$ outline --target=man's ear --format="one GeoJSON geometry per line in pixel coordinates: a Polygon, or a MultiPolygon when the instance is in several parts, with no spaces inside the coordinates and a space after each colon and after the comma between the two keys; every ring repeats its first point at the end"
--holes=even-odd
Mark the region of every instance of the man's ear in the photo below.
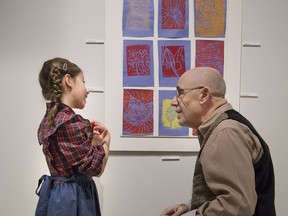
{"type": "Polygon", "coordinates": [[[73,86],[73,79],[69,74],[65,74],[63,78],[63,84],[67,87],[68,87],[72,88],[73,86]]]}
{"type": "Polygon", "coordinates": [[[201,100],[199,100],[203,102],[201,103],[203,103],[209,99],[210,99],[211,95],[208,88],[206,87],[205,86],[202,90],[201,96],[201,100]]]}

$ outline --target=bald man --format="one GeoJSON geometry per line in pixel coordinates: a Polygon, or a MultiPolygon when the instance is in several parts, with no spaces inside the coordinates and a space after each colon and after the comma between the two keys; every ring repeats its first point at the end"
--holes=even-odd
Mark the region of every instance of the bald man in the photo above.
{"type": "Polygon", "coordinates": [[[178,82],[176,95],[173,99],[171,104],[176,108],[180,125],[197,129],[198,138],[200,145],[200,150],[196,161],[193,180],[193,187],[192,198],[189,202],[169,207],[162,212],[161,216],[197,215],[206,216],[253,216],[275,216],[274,195],[275,188],[274,183],[274,175],[273,166],[268,146],[248,120],[232,108],[225,98],[226,88],[225,82],[219,72],[213,68],[205,67],[198,67],[185,72],[180,78],[178,82]]]}

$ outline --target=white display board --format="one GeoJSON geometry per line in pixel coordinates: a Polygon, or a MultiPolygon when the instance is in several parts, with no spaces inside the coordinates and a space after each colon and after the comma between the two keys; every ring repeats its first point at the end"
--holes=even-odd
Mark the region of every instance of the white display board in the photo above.
{"type": "MultiPolygon", "coordinates": [[[[123,95],[123,40],[132,38],[123,37],[122,30],[123,1],[118,1],[106,0],[105,3],[105,124],[112,134],[111,151],[171,151],[175,152],[190,151],[199,151],[199,146],[197,137],[171,137],[149,136],[122,136],[123,95]]],[[[238,0],[228,1],[227,2],[226,31],[226,37],[223,39],[225,44],[224,57],[224,76],[227,86],[227,93],[226,97],[235,109],[239,109],[240,74],[241,38],[242,1],[238,0]]],[[[154,0],[154,37],[143,37],[138,39],[143,40],[153,40],[154,67],[155,79],[157,79],[158,72],[158,53],[157,48],[158,34],[157,30],[158,26],[158,1],[154,0]]],[[[189,0],[189,38],[183,38],[183,40],[191,40],[191,67],[194,67],[195,57],[194,46],[197,39],[205,40],[205,38],[194,38],[194,1],[189,0]]],[[[154,106],[156,106],[153,113],[154,117],[154,134],[157,134],[158,112],[157,104],[158,95],[154,93],[154,106]]],[[[158,92],[157,86],[154,86],[154,92],[158,92]]]]}

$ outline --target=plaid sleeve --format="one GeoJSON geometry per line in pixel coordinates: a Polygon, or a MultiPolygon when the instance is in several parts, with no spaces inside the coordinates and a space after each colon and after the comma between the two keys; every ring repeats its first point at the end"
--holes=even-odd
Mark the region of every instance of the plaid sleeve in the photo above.
{"type": "Polygon", "coordinates": [[[103,157],[106,155],[102,146],[95,147],[91,145],[92,137],[92,128],[86,123],[84,119],[75,117],[64,123],[58,131],[59,133],[59,146],[62,153],[66,159],[66,161],[71,168],[76,172],[82,174],[88,174],[92,176],[96,176],[101,173],[103,157]]]}

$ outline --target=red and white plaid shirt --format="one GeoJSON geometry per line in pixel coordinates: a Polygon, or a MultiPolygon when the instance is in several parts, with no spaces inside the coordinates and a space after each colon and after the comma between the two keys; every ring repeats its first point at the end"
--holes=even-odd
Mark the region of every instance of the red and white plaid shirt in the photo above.
{"type": "Polygon", "coordinates": [[[47,103],[47,108],[46,113],[38,129],[38,136],[39,144],[43,146],[43,151],[52,177],[53,176],[62,176],[69,177],[75,174],[88,174],[91,176],[96,176],[101,173],[102,165],[102,161],[105,154],[103,147],[99,146],[95,147],[91,145],[93,134],[93,130],[90,125],[90,121],[75,113],[71,108],[64,104],[60,105],[52,126],[49,127],[47,115],[53,106],[53,103],[47,103]]]}

